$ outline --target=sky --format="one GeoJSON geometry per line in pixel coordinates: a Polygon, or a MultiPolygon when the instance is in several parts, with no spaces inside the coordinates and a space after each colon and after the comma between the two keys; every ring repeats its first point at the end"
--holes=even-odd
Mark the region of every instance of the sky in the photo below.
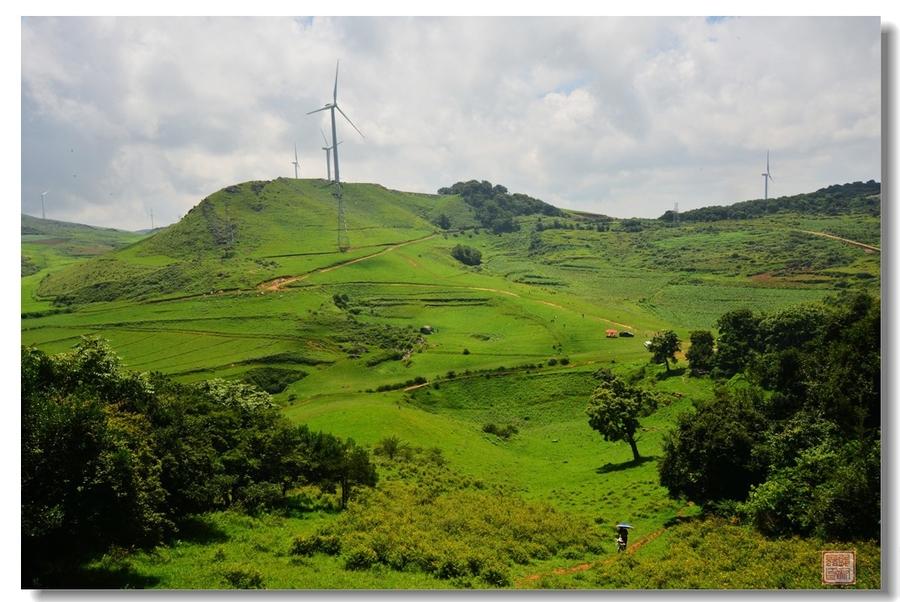
{"type": "Polygon", "coordinates": [[[337,123],[342,181],[379,183],[393,189],[432,193],[459,180],[486,179],[562,207],[622,217],[657,217],[678,202],[680,210],[762,197],[767,149],[771,152],[770,196],[796,194],[838,183],[881,178],[881,43],[879,19],[843,17],[545,18],[68,18],[28,17],[21,20],[22,48],[22,213],[41,216],[41,192],[46,190],[46,218],[128,229],[148,228],[174,222],[209,194],[239,181],[293,177],[293,147],[296,142],[302,178],[325,177],[322,127],[331,137],[327,111],[305,115],[331,101],[336,61],[341,59],[337,102],[366,137],[359,136],[344,120],[337,123]]]}

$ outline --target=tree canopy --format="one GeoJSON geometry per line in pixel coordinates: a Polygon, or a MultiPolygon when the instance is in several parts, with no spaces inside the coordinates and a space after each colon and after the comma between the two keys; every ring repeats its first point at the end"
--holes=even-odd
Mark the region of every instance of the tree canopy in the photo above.
{"type": "Polygon", "coordinates": [[[639,426],[639,418],[652,412],[656,407],[656,398],[641,389],[629,386],[619,378],[609,373],[604,373],[600,384],[593,393],[586,410],[589,425],[603,436],[606,441],[624,441],[629,444],[635,461],[641,459],[636,444],[635,434],[639,426]]]}
{"type": "Polygon", "coordinates": [[[672,493],[705,504],[730,508],[769,534],[812,534],[827,538],[878,538],[880,526],[880,301],[862,293],[840,295],[821,304],[802,305],[766,314],[755,314],[746,309],[722,315],[715,364],[720,374],[734,378],[719,388],[715,401],[698,405],[695,412],[682,416],[664,443],[664,456],[659,466],[660,480],[672,493]]]}
{"type": "Polygon", "coordinates": [[[476,219],[481,225],[495,233],[510,232],[520,229],[514,219],[516,216],[537,214],[551,216],[563,216],[563,211],[541,200],[519,193],[509,194],[507,188],[501,185],[493,185],[488,181],[471,180],[466,182],[458,182],[449,187],[440,188],[437,193],[442,195],[457,194],[473,209],[476,219]]]}
{"type": "Polygon", "coordinates": [[[104,341],[85,337],[72,352],[51,356],[33,348],[22,348],[22,515],[23,585],[30,587],[53,581],[49,570],[68,554],[97,552],[112,544],[123,546],[154,544],[177,531],[182,520],[190,514],[231,507],[253,512],[282,504],[288,489],[307,482],[332,490],[341,485],[341,505],[345,505],[355,485],[374,485],[377,477],[366,450],[349,441],[287,422],[266,392],[244,383],[217,380],[191,385],[178,384],[161,375],[129,373],[104,341]]]}

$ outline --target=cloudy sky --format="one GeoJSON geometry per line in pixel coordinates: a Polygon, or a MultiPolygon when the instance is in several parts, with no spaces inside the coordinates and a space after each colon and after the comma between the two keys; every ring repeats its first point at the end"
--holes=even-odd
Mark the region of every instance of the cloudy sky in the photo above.
{"type": "Polygon", "coordinates": [[[148,228],[151,208],[159,226],[176,220],[209,193],[239,181],[292,176],[293,143],[298,145],[302,177],[325,177],[320,127],[326,126],[327,112],[304,115],[330,100],[336,59],[341,60],[338,102],[366,136],[365,140],[340,121],[342,180],[377,183],[396,189],[430,192],[459,180],[486,179],[564,207],[621,216],[656,217],[678,202],[681,210],[762,197],[766,149],[772,152],[771,196],[804,192],[835,183],[880,178],[880,24],[878,18],[464,18],[428,19],[366,18],[41,18],[22,19],[22,212],[40,216],[40,192],[48,189],[47,218],[133,229],[148,228]]]}

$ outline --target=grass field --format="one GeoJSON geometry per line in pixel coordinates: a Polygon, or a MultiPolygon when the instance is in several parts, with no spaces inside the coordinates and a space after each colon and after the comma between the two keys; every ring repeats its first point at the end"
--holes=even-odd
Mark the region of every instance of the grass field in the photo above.
{"type": "MultiPolygon", "coordinates": [[[[560,227],[535,231],[535,217],[520,218],[520,231],[498,235],[478,229],[443,232],[429,221],[444,213],[456,227],[474,225],[470,209],[458,198],[400,193],[369,184],[345,186],[351,249],[343,254],[336,250],[335,203],[321,180],[279,180],[269,183],[247,183],[216,192],[193,209],[181,222],[147,237],[124,235],[103,240],[109,253],[77,255],[41,240],[23,239],[23,252],[39,269],[22,279],[22,342],[54,353],[68,349],[84,334],[104,336],[132,370],[164,372],[186,382],[212,378],[242,379],[254,368],[275,366],[307,373],[274,396],[291,420],[372,446],[391,435],[414,447],[439,447],[450,471],[503,490],[523,503],[543,504],[596,528],[603,552],[558,552],[512,566],[509,587],[818,587],[816,567],[807,563],[825,543],[806,540],[776,546],[745,529],[701,521],[696,508],[670,498],[658,482],[656,463],[664,435],[679,414],[713,394],[710,380],[687,377],[680,362],[672,373],[651,364],[642,343],[656,331],[672,328],[686,341],[692,329],[715,329],[715,320],[727,310],[743,307],[766,311],[852,289],[879,290],[880,255],[841,242],[800,232],[816,230],[879,245],[878,219],[862,215],[817,218],[787,214],[737,222],[697,223],[675,227],[646,219],[641,232],[587,229],[576,215],[562,218],[560,227]],[[645,459],[633,463],[627,443],[607,443],[587,425],[585,408],[602,366],[661,392],[666,403],[643,421],[637,445],[645,459]],[[682,573],[668,580],[654,565],[667,566],[697,527],[710,532],[691,547],[697,578],[682,573]],[[612,525],[624,519],[635,525],[635,539],[657,534],[626,558],[614,559],[612,525]],[[481,266],[464,266],[449,253],[459,243],[481,250],[481,266]],[[755,551],[772,560],[763,578],[744,560],[755,551]],[[515,426],[518,432],[507,439],[483,431],[486,424],[515,426]],[[715,550],[722,563],[702,567],[702,550],[715,550]],[[633,332],[634,338],[606,338],[607,328],[633,332]],[[591,568],[557,575],[552,570],[586,563],[591,568]]],[[[229,512],[203,516],[181,539],[151,551],[112,553],[85,568],[85,580],[102,585],[177,588],[228,588],[258,582],[269,588],[418,588],[485,587],[491,584],[377,565],[365,570],[348,570],[337,556],[294,557],[288,552],[293,538],[333,525],[340,517],[324,501],[281,515],[245,516],[229,512]]],[[[878,587],[877,545],[863,546],[860,587],[878,587]]],[[[385,483],[403,482],[387,468],[385,483]]]]}

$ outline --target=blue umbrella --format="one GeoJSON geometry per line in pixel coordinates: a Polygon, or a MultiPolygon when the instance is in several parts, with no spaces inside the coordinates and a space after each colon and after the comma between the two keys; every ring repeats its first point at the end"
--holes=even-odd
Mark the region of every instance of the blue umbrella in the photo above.
{"type": "Polygon", "coordinates": [[[625,523],[620,523],[616,525],[617,530],[619,528],[623,528],[630,529],[635,528],[629,524],[625,523]]]}

